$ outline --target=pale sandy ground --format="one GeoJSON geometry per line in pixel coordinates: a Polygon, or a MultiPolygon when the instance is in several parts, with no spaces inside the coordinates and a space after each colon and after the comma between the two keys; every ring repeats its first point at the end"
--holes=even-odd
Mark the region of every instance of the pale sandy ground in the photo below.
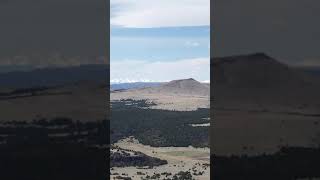
{"type": "Polygon", "coordinates": [[[110,97],[111,101],[124,100],[124,99],[143,100],[147,100],[147,102],[152,102],[156,104],[155,106],[151,106],[150,108],[155,109],[172,110],[179,111],[191,111],[196,110],[199,108],[208,108],[210,107],[209,96],[200,96],[190,95],[170,94],[140,93],[138,93],[138,91],[131,90],[133,91],[113,92],[111,93],[110,97]]]}
{"type": "MultiPolygon", "coordinates": [[[[128,177],[139,180],[147,175],[152,176],[154,173],[158,173],[169,172],[175,174],[181,171],[190,171],[192,174],[192,168],[196,168],[197,172],[204,171],[203,175],[199,176],[193,176],[194,179],[199,180],[210,180],[210,167],[204,168],[203,165],[210,163],[210,148],[179,147],[153,147],[144,145],[138,142],[138,140],[130,138],[121,140],[113,145],[124,149],[138,151],[152,157],[156,157],[168,161],[167,165],[158,166],[151,169],[139,169],[136,167],[114,168],[111,170],[111,174],[118,173],[120,175],[124,174],[128,177]],[[145,175],[137,175],[137,172],[141,172],[147,174],[145,175]]],[[[111,179],[115,179],[116,175],[111,175],[111,179]]],[[[166,176],[161,176],[161,180],[166,176]]]]}

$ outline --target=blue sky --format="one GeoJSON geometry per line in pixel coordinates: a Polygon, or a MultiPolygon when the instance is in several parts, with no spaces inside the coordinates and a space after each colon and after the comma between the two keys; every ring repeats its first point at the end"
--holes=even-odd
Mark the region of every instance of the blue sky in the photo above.
{"type": "Polygon", "coordinates": [[[200,81],[209,81],[209,73],[210,69],[209,64],[210,31],[209,24],[209,0],[177,0],[173,1],[165,0],[111,0],[111,57],[110,61],[111,69],[111,83],[126,82],[149,81],[155,82],[186,78],[194,78],[200,81]],[[188,9],[190,13],[185,13],[188,9]]]}

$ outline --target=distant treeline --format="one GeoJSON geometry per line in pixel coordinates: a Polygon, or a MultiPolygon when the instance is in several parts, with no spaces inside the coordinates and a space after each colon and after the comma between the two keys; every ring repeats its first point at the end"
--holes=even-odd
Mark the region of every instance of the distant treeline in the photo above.
{"type": "Polygon", "coordinates": [[[209,143],[209,127],[193,127],[189,125],[192,124],[206,123],[209,121],[203,119],[209,117],[209,109],[199,109],[195,111],[174,111],[151,109],[146,109],[149,105],[144,101],[135,101],[130,99],[112,103],[110,124],[111,130],[111,144],[123,138],[133,136],[138,139],[141,143],[157,147],[162,146],[183,146],[185,147],[191,145],[197,147],[207,147],[209,143]]]}
{"type": "Polygon", "coordinates": [[[232,156],[228,157],[222,156],[211,156],[212,165],[211,170],[211,174],[212,178],[222,180],[235,180],[233,179],[242,180],[267,180],[274,179],[289,180],[293,180],[305,178],[305,179],[316,178],[320,178],[320,148],[287,147],[283,147],[280,151],[274,154],[270,155],[248,156],[232,156]]]}
{"type": "Polygon", "coordinates": [[[40,92],[48,89],[48,87],[35,87],[31,88],[26,88],[16,89],[9,92],[0,92],[0,96],[9,96],[23,94],[31,93],[40,92]]]}
{"type": "Polygon", "coordinates": [[[147,167],[151,168],[154,166],[158,166],[163,165],[169,163],[165,160],[162,160],[158,158],[147,156],[147,155],[140,152],[133,151],[134,155],[131,154],[124,151],[120,149],[118,149],[118,152],[111,152],[110,157],[110,167],[127,167],[131,166],[136,167],[144,167],[149,166],[147,167]]]}
{"type": "MultiPolygon", "coordinates": [[[[38,96],[42,96],[57,95],[61,95],[72,94],[72,92],[71,91],[55,92],[45,92],[45,90],[49,89],[49,88],[49,87],[35,87],[33,88],[26,88],[18,89],[8,92],[0,92],[0,100],[5,100],[21,98],[38,96]]],[[[56,87],[51,87],[50,86],[50,89],[54,89],[56,87]]]]}
{"type": "Polygon", "coordinates": [[[38,145],[57,143],[74,143],[90,145],[102,145],[109,144],[110,135],[109,134],[109,121],[105,120],[90,122],[73,121],[72,119],[66,118],[55,118],[50,120],[42,119],[34,120],[30,122],[20,121],[8,121],[0,123],[0,147],[13,144],[40,144],[38,145]]]}

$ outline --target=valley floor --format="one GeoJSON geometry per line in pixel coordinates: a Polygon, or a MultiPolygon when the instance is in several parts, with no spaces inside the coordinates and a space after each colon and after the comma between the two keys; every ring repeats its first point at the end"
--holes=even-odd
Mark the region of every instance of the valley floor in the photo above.
{"type": "Polygon", "coordinates": [[[210,107],[209,96],[192,96],[188,95],[172,94],[162,94],[158,93],[154,94],[148,93],[142,93],[135,91],[131,91],[119,92],[115,93],[111,93],[111,101],[118,101],[122,99],[132,99],[137,101],[138,100],[147,100],[147,102],[154,105],[149,107],[149,108],[154,109],[169,110],[180,111],[193,111],[198,109],[199,108],[208,108],[210,107]]]}
{"type": "Polygon", "coordinates": [[[128,167],[117,167],[111,169],[111,179],[116,179],[117,176],[127,177],[131,177],[133,179],[140,179],[153,176],[155,174],[160,174],[161,178],[172,178],[173,175],[178,173],[182,171],[186,172],[189,171],[194,179],[199,180],[210,180],[210,149],[208,148],[181,147],[153,147],[142,144],[137,140],[132,137],[121,140],[114,144],[114,146],[124,149],[136,151],[141,152],[151,157],[155,157],[163,160],[167,160],[168,164],[150,168],[128,167]]]}

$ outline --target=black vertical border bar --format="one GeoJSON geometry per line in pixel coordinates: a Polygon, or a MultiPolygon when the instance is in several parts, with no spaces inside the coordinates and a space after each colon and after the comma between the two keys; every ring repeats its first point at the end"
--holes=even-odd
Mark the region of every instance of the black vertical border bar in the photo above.
{"type": "Polygon", "coordinates": [[[212,61],[214,52],[213,48],[214,44],[214,14],[213,10],[214,2],[216,0],[210,0],[210,121],[209,138],[210,156],[210,180],[214,172],[213,171],[213,155],[214,143],[212,142],[214,119],[213,114],[214,116],[214,109],[213,111],[214,104],[213,106],[214,93],[214,89],[213,84],[214,80],[213,73],[213,66],[212,61]]]}
{"type": "Polygon", "coordinates": [[[110,25],[110,11],[111,13],[110,6],[110,0],[105,0],[106,8],[107,12],[106,13],[106,30],[107,32],[105,33],[106,45],[106,51],[105,49],[106,54],[105,56],[107,59],[108,67],[108,71],[106,75],[107,78],[105,79],[107,80],[106,85],[106,105],[107,103],[106,112],[106,121],[108,129],[108,138],[107,142],[108,148],[106,153],[107,155],[106,159],[107,167],[107,171],[106,175],[107,175],[106,179],[110,179],[110,114],[111,110],[110,103],[110,32],[111,34],[110,25]]]}
{"type": "MultiPolygon", "coordinates": [[[[108,71],[106,75],[107,78],[105,79],[107,80],[106,85],[106,100],[107,104],[106,111],[106,117],[108,121],[109,125],[110,123],[110,86],[110,0],[107,0],[106,3],[106,10],[107,8],[106,17],[106,31],[104,39],[106,40],[106,45],[105,56],[107,59],[108,67],[108,71]]],[[[108,141],[110,145],[110,137],[108,140],[108,141]]],[[[110,135],[110,127],[108,130],[110,135]]]]}

